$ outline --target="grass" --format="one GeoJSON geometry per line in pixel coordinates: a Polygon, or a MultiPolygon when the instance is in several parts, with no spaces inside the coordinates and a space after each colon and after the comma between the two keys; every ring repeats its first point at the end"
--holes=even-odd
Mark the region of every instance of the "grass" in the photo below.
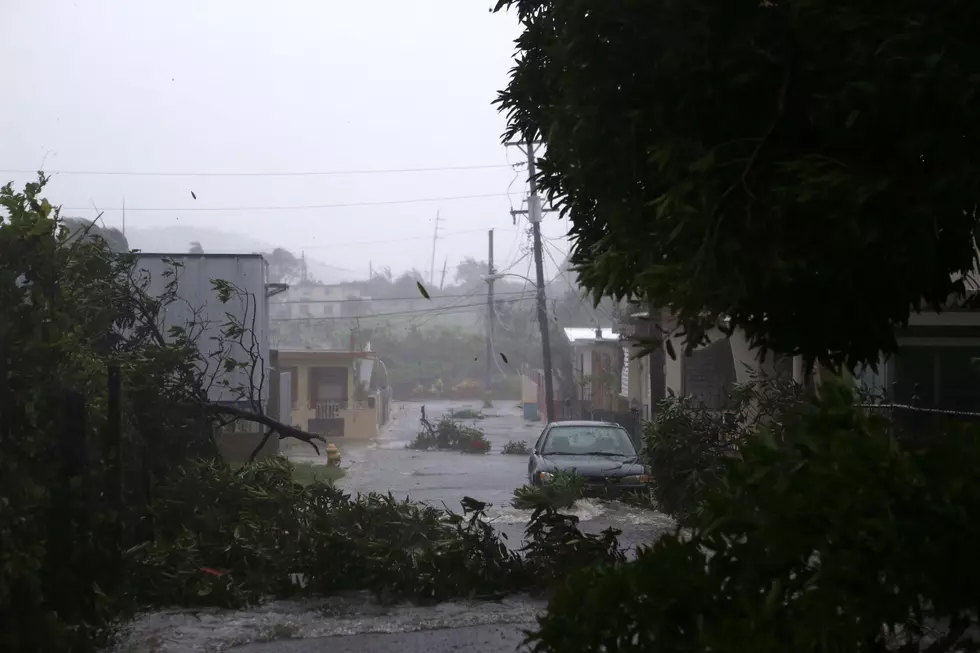
{"type": "Polygon", "coordinates": [[[329,467],[325,465],[318,465],[307,463],[293,463],[293,480],[298,483],[305,486],[310,484],[317,480],[326,483],[332,483],[344,477],[346,473],[344,469],[337,467],[329,467]]]}

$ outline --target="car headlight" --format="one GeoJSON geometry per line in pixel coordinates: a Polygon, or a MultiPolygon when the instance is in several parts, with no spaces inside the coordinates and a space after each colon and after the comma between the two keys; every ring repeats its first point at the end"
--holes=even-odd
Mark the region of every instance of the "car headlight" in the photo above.
{"type": "Polygon", "coordinates": [[[650,479],[648,475],[644,474],[637,475],[627,476],[623,477],[621,482],[625,484],[644,484],[648,483],[650,479]]]}
{"type": "Polygon", "coordinates": [[[548,472],[543,471],[538,473],[539,480],[543,483],[551,482],[554,477],[554,473],[548,472]]]}

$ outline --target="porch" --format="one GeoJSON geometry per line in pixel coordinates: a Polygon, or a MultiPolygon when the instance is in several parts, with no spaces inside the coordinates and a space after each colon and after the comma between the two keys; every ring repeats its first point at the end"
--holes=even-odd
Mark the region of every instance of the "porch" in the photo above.
{"type": "Polygon", "coordinates": [[[378,357],[374,352],[336,351],[287,351],[279,350],[279,372],[290,374],[291,402],[290,418],[293,425],[328,439],[370,439],[376,437],[387,416],[388,393],[369,391],[371,373],[378,357]]]}

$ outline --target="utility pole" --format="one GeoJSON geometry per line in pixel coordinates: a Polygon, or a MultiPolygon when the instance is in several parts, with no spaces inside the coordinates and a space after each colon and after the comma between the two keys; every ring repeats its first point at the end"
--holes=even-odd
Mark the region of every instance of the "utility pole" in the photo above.
{"type": "Polygon", "coordinates": [[[488,278],[486,344],[486,378],[485,383],[486,395],[484,403],[487,408],[491,404],[490,394],[492,385],[493,351],[494,313],[494,232],[491,228],[488,232],[488,278]]]}
{"type": "Polygon", "coordinates": [[[542,241],[540,224],[542,217],[540,200],[537,194],[534,143],[529,138],[526,143],[527,153],[529,192],[528,203],[528,218],[532,226],[534,259],[536,271],[537,291],[537,312],[542,341],[545,388],[545,416],[549,423],[554,420],[554,410],[555,406],[552,364],[550,342],[550,327],[547,315],[545,285],[542,256],[542,241]]]}
{"type": "Polygon", "coordinates": [[[434,269],[436,246],[438,236],[440,217],[439,211],[437,211],[435,222],[434,232],[432,244],[431,258],[430,265],[429,284],[432,285],[434,281],[434,269]]]}
{"type": "Polygon", "coordinates": [[[448,263],[448,256],[444,260],[444,265],[442,270],[440,282],[439,286],[439,290],[442,291],[444,287],[444,283],[446,275],[448,263]]]}

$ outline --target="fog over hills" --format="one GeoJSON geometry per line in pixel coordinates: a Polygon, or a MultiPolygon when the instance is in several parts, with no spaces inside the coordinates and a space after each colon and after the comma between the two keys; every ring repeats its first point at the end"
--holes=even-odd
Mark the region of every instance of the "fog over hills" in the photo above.
{"type": "MultiPolygon", "coordinates": [[[[269,253],[278,246],[239,233],[227,232],[208,228],[183,225],[162,227],[128,227],[125,234],[131,248],[148,252],[165,253],[183,253],[188,251],[194,242],[200,243],[205,253],[269,253]]],[[[306,255],[308,272],[313,279],[327,284],[353,280],[365,276],[354,271],[330,265],[306,255]]],[[[293,251],[296,256],[300,256],[301,252],[293,251]]]]}

